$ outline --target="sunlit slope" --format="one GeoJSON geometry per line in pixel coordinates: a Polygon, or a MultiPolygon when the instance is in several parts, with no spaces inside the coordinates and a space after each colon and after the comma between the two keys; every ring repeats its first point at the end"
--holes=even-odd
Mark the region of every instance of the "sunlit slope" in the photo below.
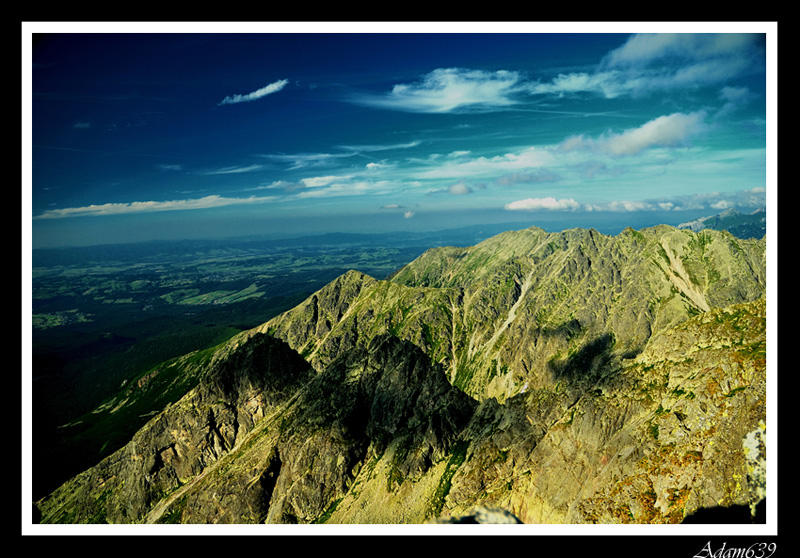
{"type": "Polygon", "coordinates": [[[641,351],[646,341],[660,330],[709,309],[757,299],[765,294],[766,278],[765,240],[742,240],[720,231],[689,232],[664,226],[636,231],[629,229],[614,237],[581,228],[552,234],[536,228],[505,233],[468,248],[438,248],[430,250],[383,282],[352,272],[336,280],[302,304],[259,328],[283,339],[320,368],[341,352],[384,331],[412,342],[447,367],[451,382],[479,399],[491,396],[502,400],[527,388],[555,385],[567,376],[590,374],[613,359],[629,358],[641,351]]]}
{"type": "Polygon", "coordinates": [[[602,375],[579,396],[573,389],[532,389],[499,403],[494,398],[478,402],[448,383],[443,369],[414,345],[389,335],[375,337],[369,345],[348,351],[316,373],[281,341],[257,333],[215,362],[200,385],[145,426],[128,445],[98,465],[71,480],[37,505],[45,523],[417,523],[441,516],[462,514],[475,505],[502,506],[526,523],[677,523],[701,508],[757,505],[766,495],[766,319],[764,299],[707,312],[665,330],[634,359],[602,375]]]}

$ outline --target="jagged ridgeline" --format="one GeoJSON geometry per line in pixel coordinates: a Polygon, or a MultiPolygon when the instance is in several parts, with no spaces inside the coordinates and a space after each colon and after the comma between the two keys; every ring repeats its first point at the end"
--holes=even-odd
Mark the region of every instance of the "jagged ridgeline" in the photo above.
{"type": "Polygon", "coordinates": [[[42,522],[185,523],[419,523],[446,516],[464,515],[475,506],[503,507],[525,523],[676,523],[704,508],[758,505],[765,498],[766,360],[766,239],[740,239],[720,230],[694,232],[662,226],[608,236],[580,228],[551,234],[537,228],[505,233],[468,248],[435,248],[382,281],[354,271],[344,274],[293,309],[233,339],[202,362],[199,384],[143,427],[126,446],[35,504],[42,522]]]}

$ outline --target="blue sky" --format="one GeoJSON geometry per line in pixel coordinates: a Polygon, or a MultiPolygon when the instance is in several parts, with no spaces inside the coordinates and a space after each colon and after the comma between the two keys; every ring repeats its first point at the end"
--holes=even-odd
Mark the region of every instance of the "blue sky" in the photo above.
{"type": "Polygon", "coordinates": [[[23,148],[30,151],[30,168],[24,167],[23,188],[33,247],[156,239],[341,231],[430,230],[499,221],[544,224],[558,218],[580,227],[599,223],[680,222],[728,208],[750,211],[767,203],[774,149],[766,150],[774,129],[769,110],[777,94],[767,87],[768,47],[775,48],[770,25],[676,25],[649,33],[650,25],[489,25],[479,26],[262,24],[258,25],[32,25],[31,50],[23,55],[23,72],[30,65],[30,85],[29,137],[23,137],[23,148]]]}

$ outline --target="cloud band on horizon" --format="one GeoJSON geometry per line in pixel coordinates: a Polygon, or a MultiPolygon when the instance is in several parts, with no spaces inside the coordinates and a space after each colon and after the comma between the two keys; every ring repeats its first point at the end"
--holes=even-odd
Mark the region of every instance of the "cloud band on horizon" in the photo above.
{"type": "Polygon", "coordinates": [[[572,198],[557,199],[551,196],[538,198],[529,198],[518,200],[505,204],[504,209],[508,211],[556,211],[617,212],[656,211],[674,211],[708,209],[713,210],[721,210],[738,207],[743,208],[757,208],[766,206],[766,188],[758,187],[725,194],[716,192],[660,199],[640,200],[617,200],[605,203],[580,203],[572,198]]]}
{"type": "Polygon", "coordinates": [[[268,202],[274,200],[273,196],[241,198],[233,198],[216,195],[210,195],[202,198],[182,200],[134,202],[126,203],[110,203],[52,210],[33,217],[33,219],[52,219],[87,216],[118,215],[125,214],[183,210],[206,209],[227,206],[268,202]]]}

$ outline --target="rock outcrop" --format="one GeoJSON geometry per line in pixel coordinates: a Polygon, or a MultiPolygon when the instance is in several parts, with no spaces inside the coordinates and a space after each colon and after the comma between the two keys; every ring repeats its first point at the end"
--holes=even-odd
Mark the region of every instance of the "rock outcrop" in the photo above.
{"type": "Polygon", "coordinates": [[[40,503],[43,522],[99,522],[118,523],[139,522],[166,497],[205,474],[220,458],[236,448],[254,427],[312,377],[312,371],[306,362],[283,342],[268,336],[258,335],[228,354],[214,361],[201,384],[176,403],[147,423],[126,446],[87,471],[70,480],[57,491],[40,503]]]}

